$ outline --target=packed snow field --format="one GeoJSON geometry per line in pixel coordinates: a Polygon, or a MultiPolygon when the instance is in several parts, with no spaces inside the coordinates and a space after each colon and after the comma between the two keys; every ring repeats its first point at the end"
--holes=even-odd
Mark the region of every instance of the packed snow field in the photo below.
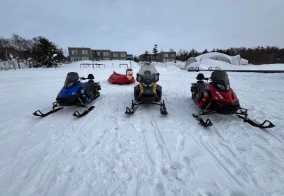
{"type": "MultiPolygon", "coordinates": [[[[160,74],[159,84],[163,87],[163,97],[169,113],[166,117],[161,115],[158,106],[140,106],[133,116],[125,116],[126,106],[130,106],[133,98],[133,87],[139,83],[127,85],[111,85],[107,80],[114,70],[120,73],[125,73],[126,67],[119,68],[120,61],[105,61],[105,67],[80,67],[80,62],[63,65],[57,69],[47,68],[0,71],[1,114],[0,119],[0,195],[6,196],[23,195],[81,196],[86,195],[130,195],[149,196],[180,195],[193,196],[266,195],[280,196],[284,194],[284,123],[283,118],[284,74],[280,73],[271,74],[228,72],[231,85],[240,100],[241,106],[248,109],[249,118],[260,122],[267,119],[273,122],[276,126],[265,130],[253,127],[235,116],[208,115],[213,123],[212,127],[204,128],[192,117],[192,113],[199,112],[191,97],[190,86],[195,80],[197,72],[189,72],[171,64],[155,65],[160,74]],[[66,73],[76,71],[82,78],[91,73],[95,76],[95,80],[101,83],[101,96],[93,102],[95,108],[88,115],[78,119],[71,115],[78,107],[67,107],[60,111],[43,118],[32,116],[35,110],[49,111],[65,81],[66,73]]],[[[132,66],[135,76],[139,69],[139,65],[132,62],[132,66]]],[[[207,61],[201,66],[212,66],[213,61],[207,61]]],[[[224,63],[214,61],[214,66],[222,67],[224,63]]],[[[277,65],[277,70],[284,69],[284,65],[277,65]]],[[[211,72],[203,72],[205,76],[210,76],[211,72]]],[[[265,65],[272,69],[275,65],[265,65]]]]}

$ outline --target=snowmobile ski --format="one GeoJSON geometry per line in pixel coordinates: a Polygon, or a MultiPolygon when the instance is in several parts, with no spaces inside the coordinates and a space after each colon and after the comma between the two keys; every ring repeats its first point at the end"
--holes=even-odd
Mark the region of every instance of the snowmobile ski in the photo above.
{"type": "MultiPolygon", "coordinates": [[[[260,129],[268,128],[272,128],[276,126],[271,122],[269,120],[265,120],[261,123],[258,123],[249,118],[248,117],[247,110],[243,108],[241,108],[236,114],[239,118],[243,119],[244,122],[246,122],[255,127],[262,128],[260,129]]],[[[201,115],[212,114],[216,112],[209,111],[207,112],[202,111],[198,114],[192,114],[193,117],[198,120],[199,124],[203,126],[204,127],[212,126],[213,124],[210,119],[205,120],[201,118],[201,115]]]]}
{"type": "Polygon", "coordinates": [[[35,111],[33,114],[33,115],[41,117],[44,117],[56,112],[63,109],[63,107],[60,107],[57,102],[54,102],[52,108],[53,109],[46,113],[43,113],[39,110],[35,111]]]}
{"type": "Polygon", "coordinates": [[[60,108],[53,109],[46,113],[42,113],[40,110],[35,111],[33,114],[33,115],[43,117],[47,116],[58,111],[63,109],[63,107],[58,107],[60,108]]]}
{"type": "Polygon", "coordinates": [[[269,120],[265,120],[261,123],[258,123],[248,118],[247,116],[237,115],[239,118],[243,119],[244,122],[246,122],[255,127],[262,128],[260,129],[267,128],[272,128],[276,126],[271,122],[269,120]]]}
{"type": "Polygon", "coordinates": [[[95,108],[95,106],[91,106],[84,111],[85,112],[80,113],[77,111],[76,110],[73,114],[73,116],[80,118],[86,115],[95,108]]]}
{"type": "Polygon", "coordinates": [[[139,103],[134,103],[133,99],[132,102],[131,108],[127,107],[126,110],[125,114],[132,115],[130,114],[134,114],[138,107],[139,103]]]}
{"type": "MultiPolygon", "coordinates": [[[[132,99],[132,104],[131,108],[127,107],[126,110],[125,114],[132,115],[130,114],[134,114],[137,109],[139,105],[146,104],[145,102],[134,102],[132,99]]],[[[161,104],[161,102],[151,102],[151,104],[160,105],[160,113],[163,115],[167,115],[168,113],[166,107],[164,103],[164,100],[161,104]]]]}
{"type": "Polygon", "coordinates": [[[125,114],[129,115],[134,114],[136,110],[138,107],[137,105],[136,107],[132,108],[127,107],[126,110],[125,114]]]}
{"type": "Polygon", "coordinates": [[[207,119],[205,122],[204,119],[201,118],[199,114],[192,114],[193,117],[198,120],[199,124],[204,127],[208,127],[213,125],[210,119],[207,119]]]}
{"type": "Polygon", "coordinates": [[[165,105],[164,100],[163,101],[160,108],[160,113],[163,115],[167,115],[168,114],[167,109],[165,105]]]}

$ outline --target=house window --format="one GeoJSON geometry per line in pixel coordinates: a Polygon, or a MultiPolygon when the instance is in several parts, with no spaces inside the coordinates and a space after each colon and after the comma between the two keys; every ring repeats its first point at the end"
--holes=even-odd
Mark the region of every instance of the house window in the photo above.
{"type": "Polygon", "coordinates": [[[171,57],[175,57],[175,54],[171,54],[171,57]]]}
{"type": "Polygon", "coordinates": [[[103,52],[103,56],[109,56],[109,52],[103,52]]]}
{"type": "Polygon", "coordinates": [[[78,51],[76,50],[71,50],[72,55],[77,55],[78,53],[78,51]]]}
{"type": "Polygon", "coordinates": [[[119,54],[115,53],[114,52],[113,57],[118,57],[118,55],[119,54]]]}
{"type": "Polygon", "coordinates": [[[82,57],[82,60],[89,60],[89,57],[82,57]]]}
{"type": "Polygon", "coordinates": [[[82,50],[82,54],[84,55],[88,55],[88,50],[82,50]]]}
{"type": "Polygon", "coordinates": [[[168,54],[164,54],[164,57],[168,57],[168,54]]]}
{"type": "Polygon", "coordinates": [[[125,53],[121,53],[121,57],[126,57],[125,53]]]}
{"type": "Polygon", "coordinates": [[[71,57],[71,61],[80,61],[82,59],[79,57],[71,57]]]}

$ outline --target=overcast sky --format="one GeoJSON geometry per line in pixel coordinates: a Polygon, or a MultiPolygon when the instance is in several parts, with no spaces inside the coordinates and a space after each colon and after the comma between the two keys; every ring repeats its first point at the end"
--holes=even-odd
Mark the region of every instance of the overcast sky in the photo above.
{"type": "Polygon", "coordinates": [[[185,50],[197,49],[197,51],[210,50],[215,48],[224,49],[232,47],[238,47],[277,46],[284,49],[284,0],[0,0],[0,10],[1,26],[0,37],[11,38],[12,34],[16,34],[24,38],[29,39],[39,36],[44,36],[66,51],[68,47],[88,47],[94,49],[109,49],[113,51],[125,51],[129,54],[139,55],[152,50],[156,43],[159,51],[168,51],[173,48],[177,53],[180,49],[185,50]]]}

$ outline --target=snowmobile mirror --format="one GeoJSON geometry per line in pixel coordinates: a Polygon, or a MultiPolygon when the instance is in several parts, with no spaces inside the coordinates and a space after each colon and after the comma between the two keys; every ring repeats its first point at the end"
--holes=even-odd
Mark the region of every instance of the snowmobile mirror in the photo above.
{"type": "Polygon", "coordinates": [[[136,78],[137,82],[141,82],[141,75],[137,73],[137,77],[136,78]]]}
{"type": "Polygon", "coordinates": [[[156,82],[160,81],[159,80],[159,73],[157,73],[156,75],[155,73],[154,80],[156,82]]]}

